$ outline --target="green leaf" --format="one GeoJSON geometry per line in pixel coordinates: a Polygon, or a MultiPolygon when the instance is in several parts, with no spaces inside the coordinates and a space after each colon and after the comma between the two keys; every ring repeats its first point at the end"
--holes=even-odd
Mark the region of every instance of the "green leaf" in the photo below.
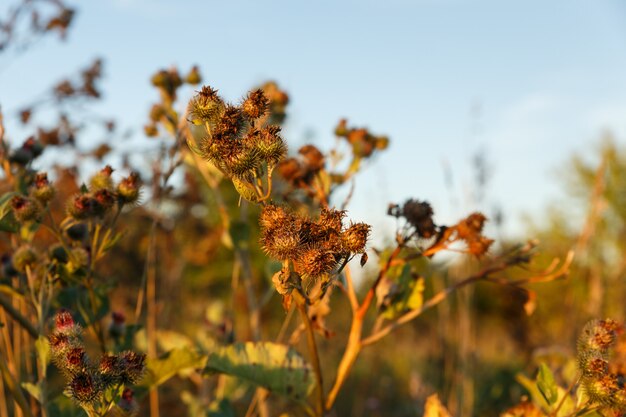
{"type": "Polygon", "coordinates": [[[548,366],[542,363],[540,366],[539,371],[537,377],[537,387],[549,405],[555,404],[559,397],[558,392],[557,386],[553,375],[551,371],[548,366]]]}
{"type": "Polygon", "coordinates": [[[7,211],[0,219],[0,231],[11,233],[17,233],[20,229],[20,225],[15,218],[12,211],[7,211]]]}
{"type": "Polygon", "coordinates": [[[46,377],[46,371],[51,358],[50,351],[50,347],[49,342],[47,338],[43,336],[39,336],[35,344],[37,355],[39,362],[41,377],[44,378],[46,377]]]}
{"type": "Polygon", "coordinates": [[[423,301],[423,294],[425,287],[423,277],[416,277],[411,271],[410,265],[406,264],[402,267],[393,267],[397,270],[391,272],[391,277],[398,287],[394,289],[394,293],[389,304],[382,314],[384,318],[391,320],[408,311],[421,308],[423,301]],[[393,274],[397,274],[395,278],[393,274]]]}
{"type": "Polygon", "coordinates": [[[257,202],[259,198],[255,190],[246,182],[237,178],[232,178],[233,184],[236,190],[242,198],[251,202],[257,202]]]}
{"type": "Polygon", "coordinates": [[[176,375],[187,372],[202,367],[207,357],[189,348],[173,349],[164,357],[157,359],[148,359],[146,366],[146,374],[139,385],[145,387],[149,388],[157,386],[165,382],[176,375]]]}
{"type": "Polygon", "coordinates": [[[218,372],[236,376],[247,381],[265,388],[275,393],[303,402],[314,388],[315,382],[314,375],[310,365],[304,360],[296,350],[288,346],[269,342],[248,342],[246,343],[238,343],[220,348],[209,355],[205,372],[218,372]]]}
{"type": "Polygon", "coordinates": [[[35,384],[28,382],[23,382],[21,385],[28,393],[40,403],[41,403],[41,387],[39,384],[35,384]]]}

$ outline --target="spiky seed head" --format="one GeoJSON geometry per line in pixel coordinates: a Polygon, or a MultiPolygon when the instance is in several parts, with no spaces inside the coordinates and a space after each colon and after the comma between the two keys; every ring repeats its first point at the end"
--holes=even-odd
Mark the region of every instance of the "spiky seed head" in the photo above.
{"type": "Polygon", "coordinates": [[[119,356],[120,382],[134,384],[140,380],[145,370],[145,365],[146,355],[130,351],[124,351],[119,356]]]}
{"type": "Polygon", "coordinates": [[[89,403],[95,400],[100,393],[99,384],[93,376],[87,372],[80,372],[74,376],[70,382],[69,386],[71,394],[79,403],[89,403]]]}
{"type": "Polygon", "coordinates": [[[87,365],[88,361],[87,356],[85,350],[82,346],[76,346],[71,348],[65,353],[65,359],[63,369],[71,374],[74,374],[83,369],[87,365]]]}
{"type": "Polygon", "coordinates": [[[113,170],[108,164],[100,171],[90,178],[89,183],[89,187],[90,191],[95,192],[102,189],[109,190],[113,190],[113,181],[111,177],[113,170]]]}
{"type": "Polygon", "coordinates": [[[87,219],[95,215],[97,208],[97,203],[94,199],[92,195],[88,194],[80,194],[75,196],[73,200],[70,203],[67,208],[68,214],[76,220],[82,220],[87,219]]]}
{"type": "Polygon", "coordinates": [[[55,325],[56,331],[62,333],[66,334],[73,333],[77,326],[73,318],[71,313],[65,309],[61,309],[56,313],[55,318],[55,325]]]}
{"type": "Polygon", "coordinates": [[[45,206],[49,201],[51,201],[55,194],[55,190],[49,182],[48,180],[47,173],[41,172],[36,175],[33,182],[34,187],[32,191],[32,196],[41,204],[45,206]]]}
{"type": "Polygon", "coordinates": [[[344,248],[348,251],[352,253],[364,253],[367,241],[371,228],[372,227],[365,223],[355,223],[350,225],[348,229],[342,233],[342,240],[344,248]]]}
{"type": "Polygon", "coordinates": [[[17,271],[21,273],[25,273],[27,268],[28,267],[32,269],[37,265],[38,257],[36,253],[30,245],[22,245],[15,251],[12,257],[12,262],[14,267],[17,271]]]}
{"type": "Polygon", "coordinates": [[[135,204],[139,200],[140,194],[140,187],[141,183],[140,178],[138,172],[131,172],[129,176],[122,179],[119,183],[117,187],[117,194],[118,200],[123,204],[135,204]]]}
{"type": "Polygon", "coordinates": [[[265,95],[261,89],[256,89],[258,90],[251,91],[243,102],[241,107],[245,116],[252,120],[256,119],[264,115],[267,111],[269,104],[269,99],[265,95]]]}
{"type": "Polygon", "coordinates": [[[326,229],[330,229],[340,233],[343,227],[343,219],[345,218],[346,212],[345,210],[338,210],[333,208],[329,209],[330,208],[323,207],[320,213],[320,216],[318,224],[322,227],[326,229]]]}
{"type": "Polygon", "coordinates": [[[49,342],[53,355],[61,356],[59,355],[68,349],[71,345],[71,340],[68,334],[57,331],[50,334],[49,338],[49,342]]]}
{"type": "Polygon", "coordinates": [[[73,273],[87,266],[89,262],[89,253],[83,248],[78,247],[71,249],[70,254],[70,262],[66,265],[69,272],[73,273]]]}
{"type": "Polygon", "coordinates": [[[247,123],[241,108],[231,105],[227,105],[224,110],[224,111],[215,128],[215,132],[213,132],[213,136],[225,139],[238,139],[244,132],[247,126],[247,123]]]}
{"type": "Polygon", "coordinates": [[[261,242],[264,249],[269,256],[279,261],[296,259],[300,254],[302,249],[300,236],[298,231],[294,224],[287,223],[283,225],[263,230],[261,236],[261,242]]]}
{"type": "Polygon", "coordinates": [[[280,227],[287,221],[292,221],[290,213],[287,212],[284,207],[277,205],[273,204],[269,204],[264,206],[260,214],[259,219],[259,223],[262,229],[269,229],[273,228],[280,227]]]}
{"type": "Polygon", "coordinates": [[[229,160],[227,160],[227,170],[233,177],[242,178],[248,175],[252,171],[259,166],[261,162],[258,151],[254,148],[247,148],[243,147],[239,153],[233,154],[229,160]]]}
{"type": "Polygon", "coordinates": [[[11,207],[15,218],[18,222],[23,223],[35,221],[39,221],[41,214],[41,208],[39,204],[34,200],[30,198],[21,196],[14,196],[11,200],[11,207]]]}
{"type": "Polygon", "coordinates": [[[476,235],[481,233],[483,229],[484,224],[487,219],[482,213],[476,212],[473,213],[465,219],[458,223],[456,227],[459,238],[464,239],[471,238],[476,235]]]}
{"type": "Polygon", "coordinates": [[[223,101],[216,92],[218,91],[208,86],[204,86],[189,102],[187,111],[188,113],[188,121],[197,125],[203,125],[208,123],[212,129],[217,124],[225,109],[225,105],[223,101]]]}
{"type": "Polygon", "coordinates": [[[578,349],[579,355],[584,354],[588,354],[591,352],[606,352],[609,347],[616,341],[617,331],[621,327],[614,320],[610,319],[604,320],[594,320],[586,324],[582,332],[578,342],[578,349]]]}
{"type": "Polygon", "coordinates": [[[285,142],[280,135],[280,126],[272,125],[259,130],[253,130],[249,131],[245,139],[249,146],[256,148],[258,150],[260,157],[270,165],[275,165],[283,159],[287,152],[287,147],[285,142]]]}
{"type": "Polygon", "coordinates": [[[304,252],[298,262],[301,267],[303,272],[309,276],[314,277],[329,273],[338,265],[334,254],[330,251],[319,248],[310,248],[304,252]]]}

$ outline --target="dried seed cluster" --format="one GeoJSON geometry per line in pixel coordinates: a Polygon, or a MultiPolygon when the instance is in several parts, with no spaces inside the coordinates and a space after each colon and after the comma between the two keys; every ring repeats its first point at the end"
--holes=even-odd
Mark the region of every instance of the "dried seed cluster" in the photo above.
{"type": "Polygon", "coordinates": [[[587,394],[591,400],[621,412],[626,411],[626,339],[623,326],[611,319],[590,321],[584,328],[578,342],[578,361],[582,376],[581,383],[584,387],[587,394]]]}
{"type": "Polygon", "coordinates": [[[335,134],[339,137],[345,139],[352,148],[353,153],[356,157],[365,158],[369,158],[378,150],[383,150],[387,148],[389,144],[389,138],[385,136],[378,136],[371,134],[366,128],[360,128],[348,127],[347,120],[342,118],[335,129],[335,134]]]}
{"type": "MultiPolygon", "coordinates": [[[[316,277],[330,273],[342,262],[353,254],[364,253],[371,226],[364,223],[353,223],[344,228],[343,220],[345,216],[345,211],[332,209],[322,208],[319,218],[314,220],[301,216],[278,205],[268,205],[263,208],[260,218],[260,222],[262,235],[261,242],[268,255],[279,260],[293,262],[296,272],[305,276],[316,277]]],[[[284,281],[290,278],[289,274],[285,274],[284,281]]]]}
{"type": "Polygon", "coordinates": [[[62,310],[55,316],[55,330],[49,337],[52,359],[55,364],[68,380],[68,389],[72,396],[80,403],[91,403],[99,399],[104,393],[107,388],[118,385],[134,384],[139,381],[145,370],[145,355],[127,351],[115,355],[111,354],[104,354],[97,363],[90,360],[86,352],[81,338],[82,330],[80,326],[74,322],[72,315],[68,311],[62,310]]]}
{"type": "Polygon", "coordinates": [[[67,207],[68,214],[76,220],[84,220],[97,217],[102,217],[109,213],[116,203],[121,206],[128,204],[136,204],[140,197],[140,181],[138,173],[134,172],[124,178],[116,185],[111,177],[113,170],[110,166],[106,166],[89,180],[89,188],[82,193],[75,196],[69,203],[67,207]]]}
{"type": "Polygon", "coordinates": [[[258,89],[249,93],[239,106],[225,103],[215,90],[205,85],[189,103],[188,110],[189,119],[194,125],[202,127],[201,134],[196,133],[199,137],[201,155],[221,170],[226,176],[237,179],[251,179],[266,163],[269,168],[275,166],[286,154],[286,145],[280,134],[280,127],[273,125],[268,125],[261,127],[260,119],[266,115],[270,102],[262,90],[258,89]]]}
{"type": "Polygon", "coordinates": [[[467,252],[479,257],[487,253],[493,241],[482,234],[486,218],[482,213],[476,212],[461,220],[456,225],[450,226],[436,225],[433,219],[434,212],[431,206],[428,202],[414,199],[408,199],[403,205],[391,204],[388,209],[388,214],[397,218],[404,218],[409,229],[411,230],[408,236],[411,237],[416,236],[420,238],[427,239],[436,238],[436,243],[442,241],[449,242],[462,240],[467,245],[467,252]]]}

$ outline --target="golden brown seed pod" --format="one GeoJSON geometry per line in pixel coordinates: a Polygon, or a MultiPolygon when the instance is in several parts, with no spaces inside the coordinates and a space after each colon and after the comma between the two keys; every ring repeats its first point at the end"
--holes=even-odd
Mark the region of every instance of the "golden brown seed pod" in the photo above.
{"type": "Polygon", "coordinates": [[[90,178],[89,183],[89,189],[93,192],[104,189],[109,190],[113,190],[113,181],[111,177],[113,170],[108,164],[100,171],[90,178]]]}
{"type": "Polygon", "coordinates": [[[225,107],[223,100],[218,96],[217,91],[208,86],[204,86],[189,102],[187,111],[188,113],[188,120],[194,124],[203,125],[207,123],[210,125],[211,129],[216,125],[224,111],[225,107]]]}
{"type": "Polygon", "coordinates": [[[336,258],[332,252],[321,248],[311,248],[303,252],[302,256],[298,260],[298,264],[306,275],[313,277],[317,277],[324,274],[330,273],[337,265],[336,258]]]}
{"type": "Polygon", "coordinates": [[[280,127],[275,125],[271,126],[267,126],[260,130],[253,130],[249,132],[245,141],[258,150],[260,158],[270,165],[275,165],[283,159],[287,152],[287,147],[285,142],[280,135],[280,127]]]}
{"type": "Polygon", "coordinates": [[[303,168],[299,162],[294,158],[288,158],[288,159],[281,161],[278,166],[278,170],[280,175],[288,182],[295,185],[296,182],[303,178],[304,173],[303,168]]]}
{"type": "Polygon", "coordinates": [[[588,355],[593,352],[606,352],[609,347],[615,342],[617,336],[616,332],[619,326],[616,322],[610,319],[605,320],[595,320],[588,323],[584,327],[578,342],[578,351],[579,355],[588,355]]]}
{"type": "Polygon", "coordinates": [[[351,225],[348,229],[342,233],[342,240],[344,248],[348,251],[352,253],[364,253],[367,241],[371,228],[372,227],[365,223],[356,223],[351,225]]]}
{"type": "Polygon", "coordinates": [[[259,217],[259,223],[262,229],[269,229],[277,227],[281,227],[286,221],[292,222],[291,214],[286,211],[283,207],[273,204],[269,204],[264,206],[259,217]]]}
{"type": "Polygon", "coordinates": [[[298,230],[293,225],[288,223],[282,227],[276,227],[269,229],[267,229],[262,232],[261,241],[263,248],[269,256],[275,259],[283,261],[297,258],[300,254],[302,249],[301,242],[298,230]]]}
{"type": "Polygon", "coordinates": [[[261,162],[258,151],[256,149],[242,148],[241,152],[232,155],[226,166],[227,166],[227,172],[234,177],[242,178],[249,174],[259,166],[261,162]]]}
{"type": "Polygon", "coordinates": [[[269,104],[269,99],[265,95],[261,89],[256,89],[258,90],[251,91],[243,102],[241,107],[245,116],[252,120],[256,119],[264,115],[267,111],[269,104]]]}
{"type": "Polygon", "coordinates": [[[320,216],[318,223],[321,227],[334,230],[337,232],[341,232],[343,225],[343,220],[346,214],[345,210],[341,210],[331,209],[323,207],[321,211],[320,216]]]}
{"type": "Polygon", "coordinates": [[[156,123],[157,122],[164,116],[165,116],[165,109],[162,105],[158,104],[154,104],[151,108],[149,113],[149,117],[151,121],[156,123]]]}
{"type": "Polygon", "coordinates": [[[37,201],[43,205],[46,205],[50,201],[51,201],[55,194],[55,190],[49,182],[48,180],[47,173],[41,172],[36,175],[33,184],[34,187],[32,191],[32,195],[37,201]]]}
{"type": "Polygon", "coordinates": [[[467,245],[467,249],[470,254],[480,257],[487,253],[490,247],[494,241],[483,236],[479,236],[479,237],[466,240],[467,245]]]}
{"type": "Polygon", "coordinates": [[[147,137],[156,137],[158,134],[158,129],[156,125],[151,123],[152,124],[145,125],[144,128],[144,132],[147,137]]]}

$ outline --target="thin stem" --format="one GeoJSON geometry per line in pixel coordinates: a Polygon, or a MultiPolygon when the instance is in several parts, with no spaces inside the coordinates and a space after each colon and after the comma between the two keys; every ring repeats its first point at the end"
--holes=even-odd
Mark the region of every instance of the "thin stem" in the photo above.
{"type": "Polygon", "coordinates": [[[293,292],[296,304],[302,320],[307,332],[307,340],[309,352],[312,360],[316,379],[317,389],[317,399],[316,408],[318,416],[322,416],[324,411],[324,395],[322,373],[320,363],[314,332],[306,308],[306,301],[302,295],[297,291],[293,292]]]}
{"type": "Polygon", "coordinates": [[[24,395],[13,376],[10,372],[7,365],[6,358],[2,355],[0,355],[0,373],[2,373],[3,380],[6,387],[12,394],[17,404],[20,408],[23,413],[26,417],[33,417],[33,415],[26,399],[24,395]]]}

